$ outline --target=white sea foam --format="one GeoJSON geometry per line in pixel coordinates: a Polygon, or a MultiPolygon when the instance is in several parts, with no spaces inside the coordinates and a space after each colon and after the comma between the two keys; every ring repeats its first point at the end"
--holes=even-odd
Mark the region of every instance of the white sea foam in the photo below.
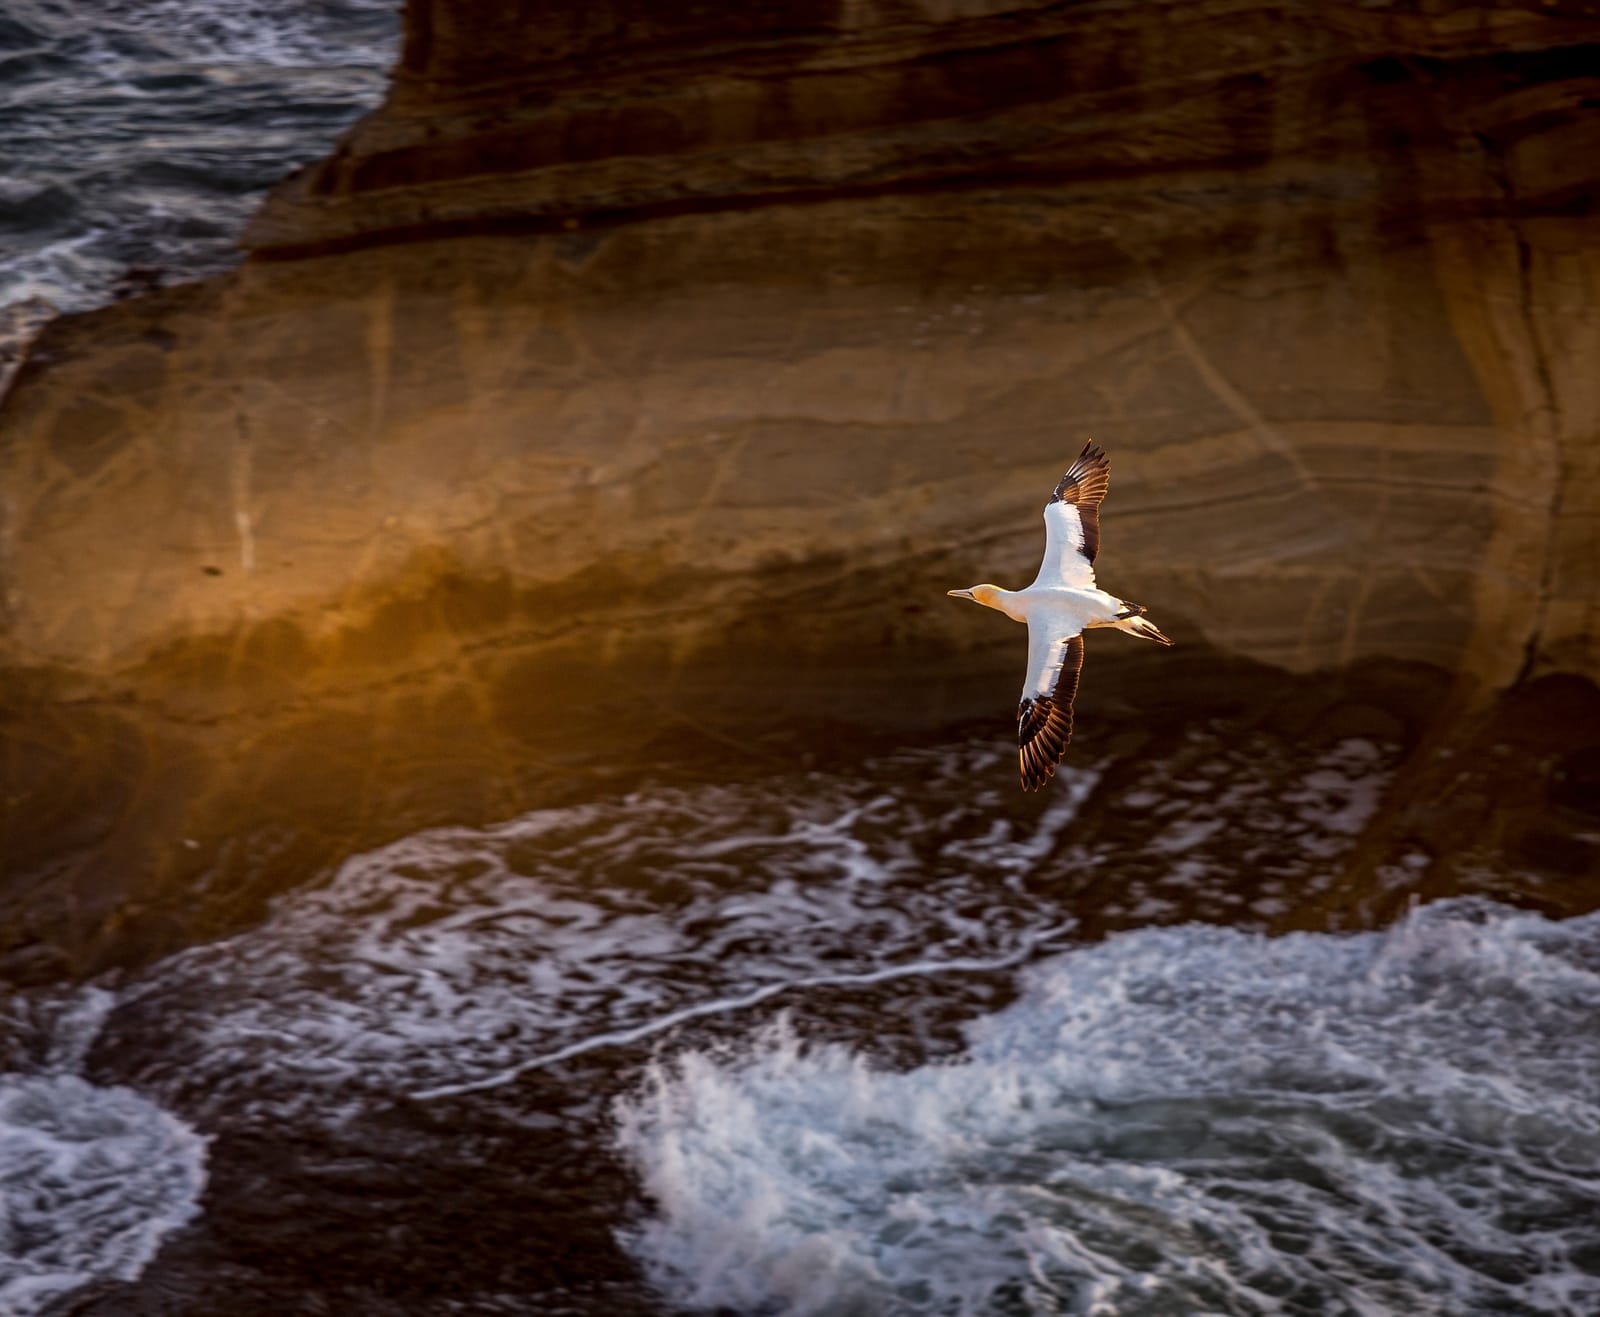
{"type": "Polygon", "coordinates": [[[143,1050],[132,1079],[175,1109],[341,1120],[380,1093],[442,1098],[494,1087],[534,1070],[803,991],[931,977],[1014,963],[1075,922],[1074,894],[1089,882],[1113,886],[1094,900],[1101,918],[1170,912],[1174,896],[1208,918],[1236,917],[1248,885],[1235,862],[1246,817],[1254,891],[1271,894],[1325,880],[1325,855],[1350,842],[1348,822],[1387,773],[1383,751],[1356,741],[1287,766],[1259,746],[1212,739],[1195,743],[1199,796],[1174,795],[1156,764],[1121,791],[1151,791],[1159,803],[1136,808],[1155,825],[1102,838],[1073,824],[1102,777],[1091,761],[1063,767],[1048,800],[1018,803],[1008,749],[986,742],[904,752],[845,776],[809,772],[757,783],[649,789],[572,808],[539,810],[495,827],[434,829],[351,859],[324,885],[288,895],[263,926],[155,965],[124,988],[112,1031],[161,1031],[166,1047],[143,1050]],[[1272,783],[1289,779],[1302,797],[1273,813],[1272,783]],[[1227,820],[1214,834],[1193,819],[1227,820]],[[1190,836],[1188,851],[1172,854],[1176,837],[1190,836]]]}
{"type": "Polygon", "coordinates": [[[1135,931],[1033,966],[1017,1004],[974,1025],[962,1060],[892,1073],[842,1046],[805,1047],[782,1026],[740,1050],[689,1051],[655,1068],[644,1090],[619,1108],[618,1146],[637,1168],[652,1205],[626,1241],[675,1303],[749,1314],[1300,1313],[1595,1313],[1600,1297],[1600,916],[1559,924],[1486,904],[1453,902],[1417,911],[1387,934],[1266,936],[1201,926],[1135,931]]]}
{"type": "Polygon", "coordinates": [[[1023,859],[1067,824],[1096,776],[1090,770],[1066,770],[1060,797],[1026,834],[991,842],[984,865],[967,852],[942,863],[917,858],[910,846],[934,825],[918,801],[885,797],[819,774],[806,782],[807,795],[760,787],[663,789],[571,809],[541,810],[492,829],[437,829],[353,859],[324,887],[292,896],[260,929],[173,957],[124,990],[124,1007],[156,1009],[172,1046],[139,1073],[140,1083],[192,1106],[318,1110],[331,1117],[373,1089],[431,1097],[478,1090],[594,1048],[643,1038],[681,1022],[749,1006],[795,988],[868,983],[1011,963],[1071,922],[1055,905],[1022,889],[1023,859]]]}
{"type": "Polygon", "coordinates": [[[32,1051],[35,1071],[0,1075],[0,1312],[15,1317],[41,1312],[55,1298],[93,1279],[134,1279],[154,1255],[163,1238],[195,1215],[205,1182],[206,1140],[178,1119],[127,1087],[94,1085],[74,1073],[113,1002],[109,993],[91,991],[8,1004],[6,1032],[15,1052],[32,1051]],[[21,1010],[38,1017],[19,1021],[21,1010]]]}

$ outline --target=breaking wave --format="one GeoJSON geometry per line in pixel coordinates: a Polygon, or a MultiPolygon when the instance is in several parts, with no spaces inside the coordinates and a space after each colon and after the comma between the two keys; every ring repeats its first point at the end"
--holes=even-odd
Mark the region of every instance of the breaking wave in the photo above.
{"type": "Polygon", "coordinates": [[[784,1024],[740,1049],[691,1049],[655,1066],[643,1091],[618,1106],[618,1146],[635,1167],[654,1207],[625,1240],[675,1303],[747,1314],[1304,1313],[1591,1313],[1600,1309],[1600,916],[1558,923],[1481,902],[1449,902],[1417,911],[1385,934],[1269,936],[1197,925],[1131,931],[1026,970],[1020,1001],[968,1026],[969,1047],[959,1059],[895,1072],[846,1045],[807,1046],[784,1024]]]}

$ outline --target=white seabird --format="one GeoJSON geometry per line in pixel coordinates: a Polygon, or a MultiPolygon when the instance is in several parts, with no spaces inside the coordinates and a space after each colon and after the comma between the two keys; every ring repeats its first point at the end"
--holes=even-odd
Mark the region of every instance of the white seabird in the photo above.
{"type": "Polygon", "coordinates": [[[1029,625],[1028,665],[1018,715],[1019,766],[1024,790],[1037,790],[1052,777],[1071,737],[1073,701],[1078,688],[1084,650],[1082,633],[1086,628],[1111,627],[1167,645],[1173,643],[1145,616],[1143,606],[1120,599],[1098,588],[1093,567],[1099,544],[1099,509],[1109,483],[1109,459],[1091,440],[1061,480],[1044,509],[1047,542],[1039,571],[1031,586],[1015,592],[987,584],[946,592],[953,597],[970,599],[1029,625]]]}

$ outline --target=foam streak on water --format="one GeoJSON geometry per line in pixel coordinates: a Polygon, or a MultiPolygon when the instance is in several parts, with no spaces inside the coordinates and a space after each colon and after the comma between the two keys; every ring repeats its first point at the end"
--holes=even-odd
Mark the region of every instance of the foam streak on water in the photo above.
{"type": "Polygon", "coordinates": [[[1020,948],[1009,955],[987,959],[959,959],[920,961],[863,973],[813,976],[772,984],[734,997],[709,1000],[626,1029],[590,1036],[550,1053],[535,1056],[482,1079],[416,1092],[413,1096],[421,1100],[455,1096],[501,1086],[535,1069],[544,1068],[601,1048],[622,1046],[637,1042],[696,1019],[733,1012],[759,1004],[790,990],[819,987],[858,987],[889,982],[897,979],[968,972],[986,972],[1008,968],[1031,956],[1036,946],[1069,932],[1070,924],[1038,933],[1022,935],[1020,948]]]}
{"type": "Polygon", "coordinates": [[[969,1027],[970,1048],[960,1060],[895,1073],[846,1046],[805,1047],[783,1026],[737,1050],[685,1050],[619,1109],[619,1145],[640,1172],[654,1210],[628,1234],[629,1244],[676,1302],[749,1314],[1258,1313],[1590,1313],[1600,1310],[1600,916],[1558,924],[1491,905],[1456,902],[1417,911],[1387,934],[1265,936],[1206,926],[1140,930],[1032,966],[1016,1004],[969,1027]]]}

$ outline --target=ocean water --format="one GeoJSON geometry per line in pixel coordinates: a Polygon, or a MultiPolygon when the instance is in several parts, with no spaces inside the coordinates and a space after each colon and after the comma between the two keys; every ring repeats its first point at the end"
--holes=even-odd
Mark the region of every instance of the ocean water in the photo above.
{"type": "Polygon", "coordinates": [[[397,0],[9,0],[0,10],[0,308],[38,298],[62,313],[101,305],[121,293],[214,273],[237,262],[236,236],[265,191],[294,169],[325,154],[345,127],[382,98],[399,37],[397,0]]]}
{"type": "Polygon", "coordinates": [[[259,927],[78,990],[23,994],[0,1017],[0,1185],[49,1183],[0,1221],[0,1293],[20,1311],[55,1317],[57,1297],[90,1280],[115,1314],[151,1285],[175,1311],[275,1312],[318,1301],[340,1312],[822,1314],[1198,1313],[1588,1313],[1600,1306],[1600,918],[1557,923],[1481,901],[1422,907],[1385,933],[1269,935],[1284,905],[1326,885],[1379,799],[1397,752],[1357,738],[1315,748],[1204,726],[1160,759],[1080,759],[1044,799],[1017,794],[1005,744],[971,740],[868,759],[851,772],[796,772],[737,782],[671,780],[486,827],[433,829],[365,854],[285,895],[259,927]]]}
{"type": "Polygon", "coordinates": [[[1200,735],[1190,745],[1196,774],[1158,764],[1101,796],[1149,813],[1135,852],[1122,837],[1073,836],[1073,825],[1102,775],[1093,759],[1063,769],[1043,806],[1015,810],[1014,751],[987,741],[905,752],[865,764],[858,777],[816,772],[755,782],[664,785],[575,807],[537,811],[494,827],[435,829],[349,860],[330,879],[286,898],[258,929],[169,958],[123,987],[105,1031],[110,1039],[159,1027],[167,1043],[130,1073],[140,1086],[191,1113],[219,1111],[338,1124],[380,1094],[434,1100],[493,1089],[571,1058],[657,1037],[694,1020],[732,1015],[809,991],[1000,972],[1076,935],[1080,893],[1116,865],[1118,893],[1091,898],[1099,919],[1137,924],[1165,912],[1259,921],[1277,910],[1287,887],[1313,889],[1374,807],[1392,755],[1382,747],[1352,739],[1298,763],[1257,743],[1200,735]],[[1276,850],[1251,886],[1237,882],[1238,832],[1249,822],[1254,844],[1276,850]]]}

